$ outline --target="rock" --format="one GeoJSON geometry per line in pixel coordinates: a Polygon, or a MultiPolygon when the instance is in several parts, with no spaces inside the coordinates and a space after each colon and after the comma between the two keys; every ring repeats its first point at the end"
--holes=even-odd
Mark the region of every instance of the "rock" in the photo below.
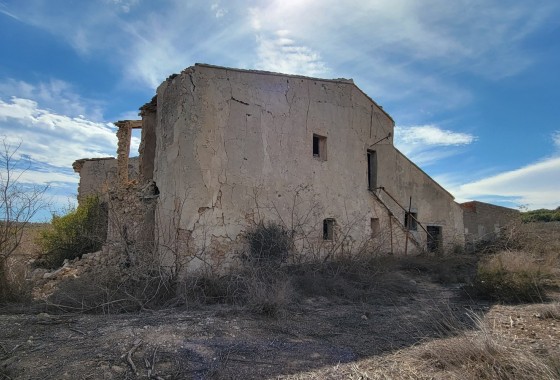
{"type": "Polygon", "coordinates": [[[111,370],[119,374],[126,372],[126,368],[117,365],[113,365],[112,367],[111,365],[111,370]]]}

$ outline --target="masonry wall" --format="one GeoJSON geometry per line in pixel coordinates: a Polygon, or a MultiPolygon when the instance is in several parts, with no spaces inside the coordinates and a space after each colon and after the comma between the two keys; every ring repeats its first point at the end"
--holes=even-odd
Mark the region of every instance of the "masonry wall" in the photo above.
{"type": "MultiPolygon", "coordinates": [[[[78,188],[78,201],[90,195],[105,195],[110,189],[114,188],[118,185],[117,170],[117,160],[111,156],[106,158],[80,159],[75,161],[73,165],[73,170],[80,175],[80,180],[78,188]]],[[[138,178],[138,157],[129,158],[128,168],[129,172],[129,178],[134,179],[138,178]]]]}
{"type": "Polygon", "coordinates": [[[384,198],[369,190],[367,184],[367,151],[373,143],[379,152],[380,183],[395,193],[401,204],[408,204],[408,197],[412,195],[422,221],[445,225],[446,241],[452,234],[451,229],[463,230],[461,213],[451,196],[394,149],[391,138],[377,142],[393,132],[393,120],[350,81],[338,80],[332,81],[219,68],[197,65],[167,80],[157,89],[156,153],[154,163],[154,179],[160,192],[156,215],[156,234],[161,246],[169,250],[170,261],[178,249],[188,260],[189,270],[206,265],[229,265],[233,254],[243,249],[242,232],[262,220],[274,220],[297,232],[299,246],[306,255],[327,255],[335,251],[343,254],[368,244],[379,251],[402,253],[406,247],[411,252],[423,248],[407,242],[402,226],[404,216],[387,205],[384,198]],[[314,133],[326,138],[326,159],[313,156],[312,143],[314,133]],[[336,238],[332,241],[323,240],[323,220],[327,218],[336,219],[336,238]],[[379,233],[372,239],[372,218],[379,221],[379,233]],[[412,194],[400,187],[413,188],[412,194]]]}
{"type": "Polygon", "coordinates": [[[376,146],[378,163],[378,186],[384,187],[386,191],[377,191],[378,195],[404,225],[405,219],[405,212],[409,209],[416,214],[420,225],[412,233],[420,243],[422,247],[427,248],[427,234],[424,228],[431,226],[440,227],[442,234],[441,249],[448,251],[456,247],[463,247],[465,242],[463,231],[463,214],[460,205],[454,202],[452,195],[426,174],[399,151],[392,146],[376,146]],[[389,195],[396,199],[400,205],[392,199],[389,195]]]}
{"type": "Polygon", "coordinates": [[[520,214],[517,210],[476,201],[461,204],[463,211],[464,218],[465,238],[468,244],[474,244],[478,241],[490,240],[499,235],[501,229],[509,224],[520,220],[520,214]]]}

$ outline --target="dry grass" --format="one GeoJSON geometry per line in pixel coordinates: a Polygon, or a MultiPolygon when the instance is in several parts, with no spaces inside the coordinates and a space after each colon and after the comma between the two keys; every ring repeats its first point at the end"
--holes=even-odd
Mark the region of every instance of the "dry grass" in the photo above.
{"type": "Polygon", "coordinates": [[[547,281],[553,277],[553,268],[542,263],[534,256],[526,252],[518,251],[514,252],[508,251],[502,251],[481,260],[478,266],[477,276],[470,290],[471,294],[480,297],[507,303],[516,302],[541,302],[547,299],[547,281]]]}
{"type": "MultiPolygon", "coordinates": [[[[444,324],[455,329],[449,336],[434,340],[377,357],[366,358],[355,362],[282,377],[282,379],[370,379],[452,379],[461,380],[496,379],[507,380],[560,379],[560,357],[538,355],[527,349],[514,346],[511,341],[503,338],[499,331],[488,326],[481,317],[472,316],[472,320],[475,324],[475,329],[460,327],[463,322],[448,319],[444,324]]],[[[441,320],[437,318],[433,323],[442,324],[441,320]]]]}
{"type": "Polygon", "coordinates": [[[558,379],[558,368],[544,358],[538,356],[530,351],[513,347],[510,343],[491,331],[479,321],[479,329],[472,333],[464,333],[457,337],[435,341],[419,349],[419,359],[425,361],[427,366],[426,370],[433,373],[444,373],[446,378],[461,379],[528,379],[558,379]]]}

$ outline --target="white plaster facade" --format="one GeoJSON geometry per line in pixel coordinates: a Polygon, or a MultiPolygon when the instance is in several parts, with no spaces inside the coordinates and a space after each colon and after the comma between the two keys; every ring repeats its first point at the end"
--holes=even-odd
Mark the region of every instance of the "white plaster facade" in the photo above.
{"type": "Polygon", "coordinates": [[[199,64],[171,77],[157,89],[155,134],[156,138],[153,179],[159,190],[155,233],[169,247],[177,236],[190,239],[189,249],[193,252],[208,252],[211,261],[219,264],[239,247],[243,231],[260,220],[280,222],[289,230],[296,230],[299,252],[325,255],[332,251],[347,252],[366,243],[381,252],[410,253],[427,247],[427,234],[420,226],[437,226],[441,229],[443,246],[464,244],[462,212],[452,196],[397,150],[392,143],[394,121],[350,80],[327,80],[264,72],[238,70],[199,64]],[[406,211],[397,204],[414,211],[421,225],[406,238],[407,233],[403,226],[406,211]],[[376,154],[376,189],[368,189],[368,150],[376,154]],[[335,239],[323,239],[324,219],[335,220],[335,239]],[[322,150],[317,158],[313,153],[314,135],[319,136],[322,150]]]}

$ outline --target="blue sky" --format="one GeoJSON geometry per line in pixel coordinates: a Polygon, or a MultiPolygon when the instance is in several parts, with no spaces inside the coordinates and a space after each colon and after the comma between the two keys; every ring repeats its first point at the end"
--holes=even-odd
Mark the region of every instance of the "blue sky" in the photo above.
{"type": "Polygon", "coordinates": [[[461,201],[476,199],[514,207],[557,208],[560,204],[560,4],[557,0],[512,1],[504,0],[345,0],[221,1],[139,0],[0,0],[0,134],[12,143],[23,141],[19,153],[32,165],[20,180],[31,183],[48,184],[55,209],[74,201],[78,178],[71,168],[74,159],[115,155],[116,145],[115,129],[110,122],[137,117],[138,107],[151,99],[157,86],[169,75],[199,62],[239,68],[258,69],[327,78],[350,78],[390,114],[396,122],[395,145],[461,201]]]}

